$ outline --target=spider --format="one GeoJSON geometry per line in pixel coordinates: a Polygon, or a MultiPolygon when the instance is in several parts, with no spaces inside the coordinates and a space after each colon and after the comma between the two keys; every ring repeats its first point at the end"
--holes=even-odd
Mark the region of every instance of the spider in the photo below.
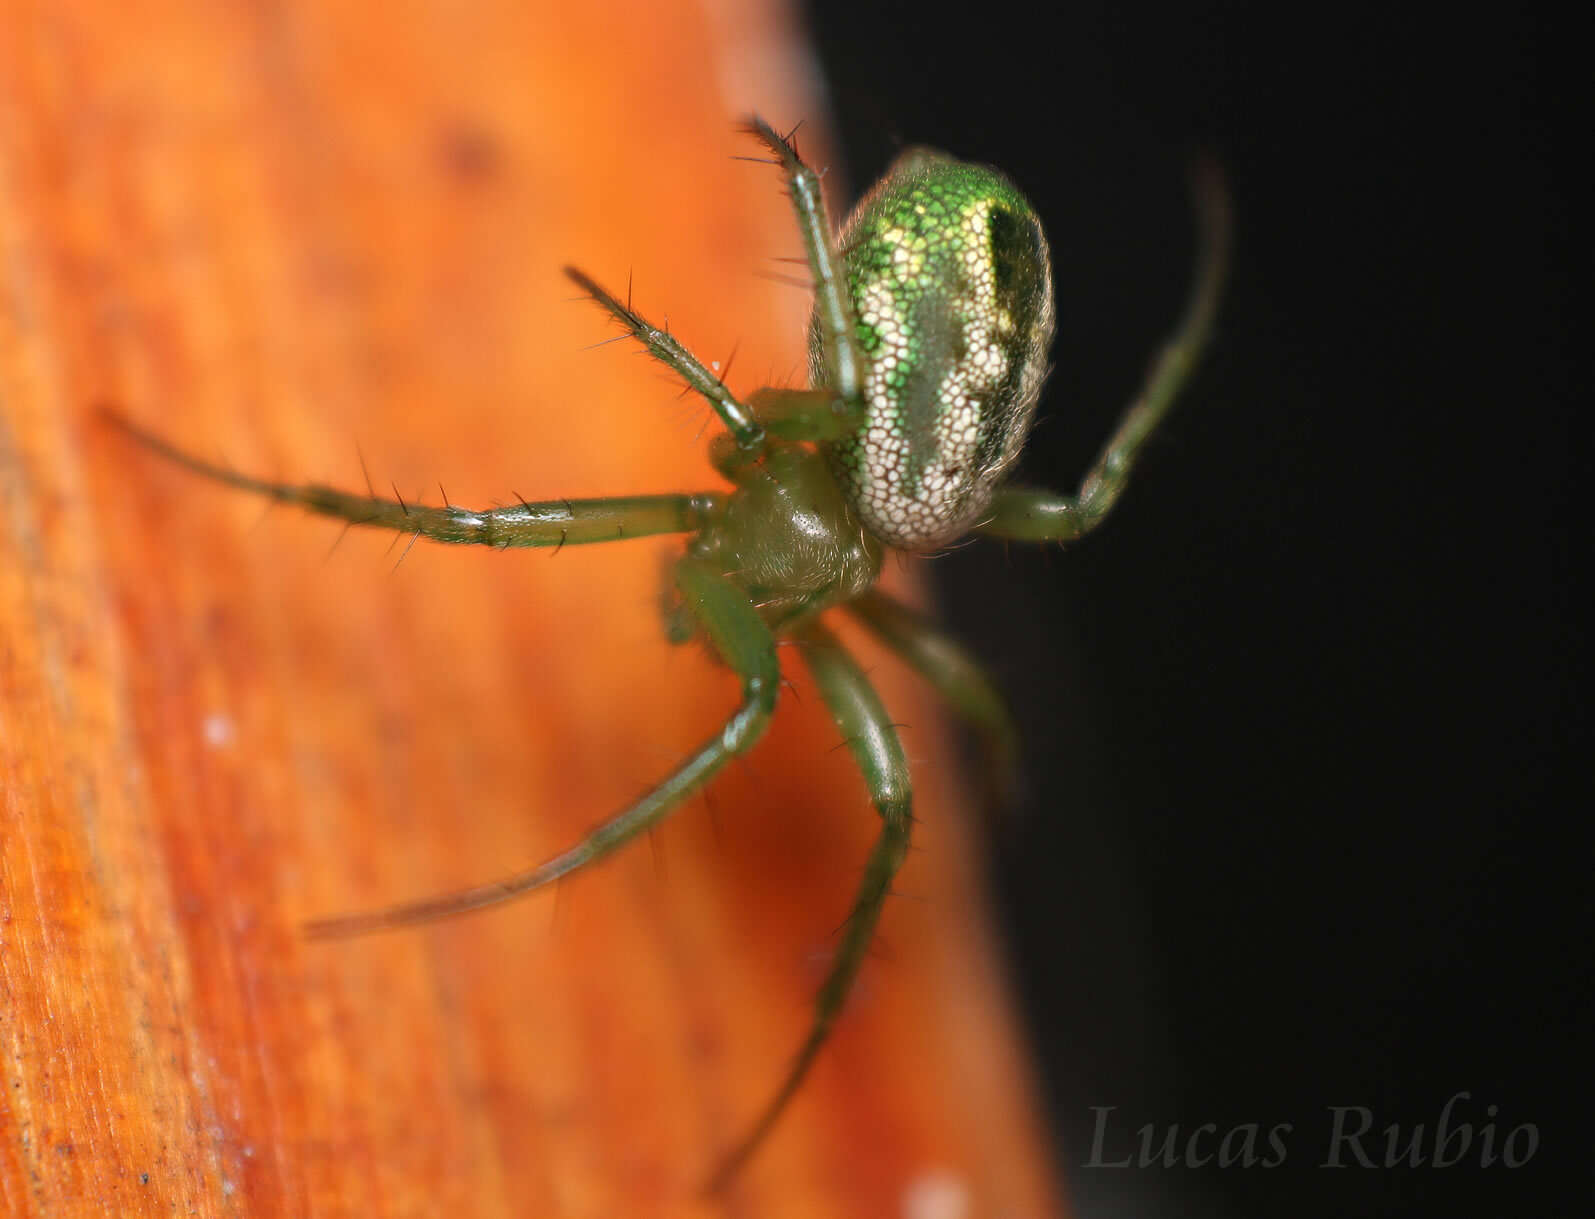
{"type": "Polygon", "coordinates": [[[794,639],[865,781],[882,825],[816,1000],[810,1028],[776,1093],[714,1172],[709,1188],[723,1187],[764,1140],[798,1089],[844,1006],[909,843],[912,816],[908,767],[896,730],[865,674],[822,621],[824,611],[844,608],[928,681],[1006,760],[1014,757],[1015,730],[994,685],[968,653],[922,615],[874,588],[887,549],[935,552],[971,534],[1025,541],[1071,542],[1096,528],[1119,499],[1139,453],[1185,383],[1211,331],[1227,263],[1228,201],[1216,169],[1200,168],[1194,186],[1202,242],[1186,313],[1074,496],[1002,485],[1025,442],[1044,382],[1055,321],[1049,251],[1038,217],[1013,184],[1000,172],[919,147],[901,154],[833,236],[818,174],[800,158],[793,139],[753,116],[745,128],[782,171],[805,247],[815,298],[809,331],[810,389],[763,388],[742,400],[676,339],[577,269],[564,271],[584,293],[710,405],[725,428],[711,443],[710,460],[731,487],[699,493],[529,502],[477,511],[391,501],[317,485],[268,482],[204,461],[123,420],[114,420],[145,447],[207,478],[345,521],[441,542],[499,547],[560,547],[669,533],[689,535],[670,572],[664,626],[672,643],[702,639],[741,682],[741,703],[725,724],[653,789],[555,858],[497,881],[387,909],[311,922],[312,937],[345,936],[461,914],[532,892],[611,853],[658,822],[762,736],[775,710],[781,682],[776,640],[794,639]]]}

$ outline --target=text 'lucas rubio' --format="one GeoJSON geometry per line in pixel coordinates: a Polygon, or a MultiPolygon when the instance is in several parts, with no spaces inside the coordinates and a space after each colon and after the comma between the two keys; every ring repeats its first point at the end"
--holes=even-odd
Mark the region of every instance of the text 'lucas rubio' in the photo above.
{"type": "MultiPolygon", "coordinates": [[[[1498,1105],[1484,1105],[1482,1123],[1469,1115],[1470,1092],[1459,1091],[1446,1101],[1433,1123],[1389,1123],[1376,1128],[1373,1110],[1364,1106],[1326,1106],[1330,1121],[1327,1141],[1314,1140],[1320,1168],[1444,1168],[1460,1165],[1515,1168],[1526,1164],[1539,1149],[1539,1127],[1527,1121],[1507,1128],[1497,1121],[1498,1105]]],[[[1195,1126],[1144,1124],[1130,1132],[1113,1115],[1118,1106],[1091,1106],[1095,1118],[1090,1156],[1081,1166],[1088,1169],[1277,1167],[1285,1163],[1292,1150],[1293,1123],[1242,1123],[1222,1128],[1215,1122],[1195,1126]]]]}

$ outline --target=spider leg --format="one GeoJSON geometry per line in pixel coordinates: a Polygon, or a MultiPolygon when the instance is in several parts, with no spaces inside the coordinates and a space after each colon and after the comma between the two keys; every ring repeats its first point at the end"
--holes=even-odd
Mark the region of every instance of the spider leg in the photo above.
{"type": "Polygon", "coordinates": [[[143,446],[201,476],[356,525],[388,529],[440,542],[497,547],[556,547],[667,533],[696,532],[717,512],[724,498],[716,493],[595,498],[528,502],[485,510],[470,510],[452,506],[437,507],[347,493],[324,485],[280,483],[251,477],[196,457],[108,411],[106,418],[143,446]]]}
{"type": "Polygon", "coordinates": [[[722,1160],[707,1187],[711,1193],[723,1188],[764,1140],[796,1092],[826,1039],[855,981],[894,878],[907,853],[911,823],[911,795],[907,763],[898,736],[879,697],[860,668],[830,631],[816,622],[802,630],[803,654],[821,693],[866,780],[871,799],[883,821],[883,829],[867,861],[833,963],[816,996],[812,1025],[781,1085],[747,1133],[722,1160]]]}
{"type": "Polygon", "coordinates": [[[773,712],[781,676],[773,636],[742,591],[708,562],[685,557],[675,568],[676,582],[686,604],[721,657],[742,680],[742,703],[722,728],[662,782],[568,850],[531,869],[483,885],[377,911],[316,920],[306,925],[307,934],[315,938],[340,937],[431,921],[480,909],[532,892],[599,859],[658,822],[692,792],[702,786],[733,757],[751,748],[763,733],[773,712]]]}
{"type": "Polygon", "coordinates": [[[856,316],[851,294],[825,206],[820,176],[802,161],[790,136],[783,137],[757,115],[749,117],[745,129],[774,154],[783,168],[813,281],[824,376],[823,384],[831,388],[856,426],[863,416],[863,386],[866,363],[858,337],[856,316]]]}
{"type": "Polygon", "coordinates": [[[1016,784],[1018,756],[1018,732],[1010,712],[997,687],[980,664],[960,644],[921,613],[874,588],[844,607],[923,678],[979,733],[986,755],[990,781],[1000,798],[1012,798],[1016,784]]]}
{"type": "Polygon", "coordinates": [[[757,417],[771,435],[788,441],[821,442],[839,439],[852,434],[859,427],[860,415],[829,389],[798,389],[762,388],[750,395],[750,403],[757,417]]]}
{"type": "Polygon", "coordinates": [[[740,449],[757,450],[764,442],[764,430],[749,408],[732,395],[721,379],[704,366],[688,349],[666,330],[656,327],[577,268],[567,266],[564,271],[590,298],[624,326],[631,337],[641,343],[651,356],[668,366],[686,381],[689,387],[705,398],[720,417],[740,449]]]}
{"type": "Polygon", "coordinates": [[[993,501],[990,517],[977,528],[984,535],[1030,541],[1071,540],[1094,530],[1117,502],[1148,436],[1165,417],[1188,380],[1211,335],[1229,260],[1230,230],[1230,202],[1222,176],[1214,165],[1199,164],[1193,183],[1201,249],[1192,293],[1176,330],[1158,354],[1141,389],[1073,497],[1031,489],[1000,489],[993,501]]]}
{"type": "Polygon", "coordinates": [[[718,413],[738,450],[751,455],[763,450],[767,432],[788,441],[824,441],[855,432],[864,415],[862,395],[865,359],[857,337],[855,312],[825,206],[820,176],[801,160],[790,138],[782,136],[756,115],[748,120],[746,130],[774,153],[785,174],[813,280],[826,390],[760,390],[750,407],[731,394],[726,385],[669,332],[655,326],[579,269],[567,266],[564,273],[618,322],[655,358],[672,369],[718,413]]]}

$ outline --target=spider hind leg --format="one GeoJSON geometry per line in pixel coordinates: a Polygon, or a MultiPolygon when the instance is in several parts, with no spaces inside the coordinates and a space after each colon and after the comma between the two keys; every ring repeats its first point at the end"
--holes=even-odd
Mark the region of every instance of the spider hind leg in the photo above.
{"type": "Polygon", "coordinates": [[[1019,786],[1019,734],[1015,721],[994,680],[964,647],[924,615],[874,587],[863,596],[847,604],[846,610],[928,682],[979,736],[985,761],[986,778],[993,796],[1002,804],[1012,803],[1019,786]]]}

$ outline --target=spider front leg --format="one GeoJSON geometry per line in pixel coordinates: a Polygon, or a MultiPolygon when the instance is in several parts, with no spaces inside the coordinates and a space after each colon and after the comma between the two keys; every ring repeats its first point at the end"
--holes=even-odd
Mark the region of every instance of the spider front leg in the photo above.
{"type": "Polygon", "coordinates": [[[802,631],[803,654],[822,696],[866,780],[871,799],[884,824],[867,862],[832,965],[816,996],[812,1026],[782,1084],[743,1139],[726,1155],[707,1186],[712,1193],[724,1187],[763,1141],[797,1091],[826,1039],[855,981],[893,881],[907,853],[912,817],[908,766],[895,727],[865,674],[829,630],[815,622],[802,631]]]}
{"type": "Polygon", "coordinates": [[[105,418],[143,446],[203,477],[347,522],[346,527],[369,526],[446,543],[496,547],[560,547],[667,533],[697,532],[708,523],[724,500],[716,493],[550,500],[482,510],[432,506],[351,494],[324,485],[282,483],[251,477],[196,457],[109,411],[105,418]]]}
{"type": "Polygon", "coordinates": [[[791,441],[829,441],[853,433],[862,421],[865,360],[857,332],[856,316],[825,205],[820,176],[800,158],[790,136],[782,137],[760,117],[749,118],[746,130],[773,152],[786,177],[814,285],[815,304],[825,388],[812,390],[762,389],[745,405],[671,333],[654,325],[624,302],[576,267],[565,267],[565,274],[636,339],[650,355],[673,370],[714,408],[740,452],[754,456],[763,451],[767,434],[791,441]]]}
{"type": "Polygon", "coordinates": [[[598,827],[577,845],[533,868],[502,879],[444,895],[381,910],[312,921],[305,928],[311,937],[332,938],[400,927],[467,913],[527,894],[604,857],[663,818],[735,756],[751,748],[763,734],[774,709],[780,678],[773,636],[741,589],[703,559],[684,558],[675,567],[675,580],[686,607],[723,660],[742,680],[742,703],[718,733],[703,744],[677,770],[628,808],[598,827]]]}
{"type": "Polygon", "coordinates": [[[976,528],[983,535],[1026,541],[1069,541],[1084,535],[1101,523],[1120,497],[1148,437],[1164,419],[1195,368],[1211,334],[1229,262],[1230,200],[1217,166],[1205,163],[1198,165],[1193,184],[1199,232],[1199,258],[1192,293],[1179,324],[1154,361],[1140,391],[1073,497],[1025,488],[1003,488],[995,494],[988,517],[976,528]]]}
{"type": "Polygon", "coordinates": [[[578,268],[566,266],[563,272],[597,304],[623,325],[632,338],[636,339],[652,357],[667,365],[685,380],[688,386],[705,398],[719,416],[740,449],[757,451],[764,443],[764,430],[749,408],[738,400],[716,376],[668,331],[654,326],[632,308],[629,301],[623,303],[578,268]]]}
{"type": "Polygon", "coordinates": [[[813,286],[825,384],[846,412],[856,421],[863,416],[863,389],[866,363],[858,332],[854,302],[826,210],[820,176],[799,157],[790,133],[784,137],[757,115],[749,118],[746,130],[774,153],[786,176],[789,193],[804,243],[807,261],[814,280],[813,286]]]}

